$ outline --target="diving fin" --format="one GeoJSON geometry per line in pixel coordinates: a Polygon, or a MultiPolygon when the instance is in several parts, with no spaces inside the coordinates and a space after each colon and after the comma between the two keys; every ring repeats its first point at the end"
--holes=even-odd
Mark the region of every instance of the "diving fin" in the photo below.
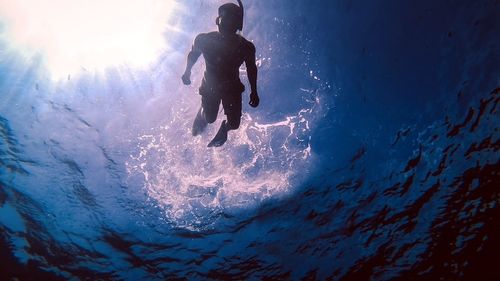
{"type": "Polygon", "coordinates": [[[207,146],[208,147],[219,147],[221,146],[227,141],[228,133],[227,123],[226,120],[224,120],[221,125],[216,135],[212,140],[207,146]]]}
{"type": "Polygon", "coordinates": [[[192,135],[195,136],[199,135],[200,134],[204,131],[208,124],[203,115],[202,108],[201,106],[197,114],[193,123],[192,130],[192,135]]]}

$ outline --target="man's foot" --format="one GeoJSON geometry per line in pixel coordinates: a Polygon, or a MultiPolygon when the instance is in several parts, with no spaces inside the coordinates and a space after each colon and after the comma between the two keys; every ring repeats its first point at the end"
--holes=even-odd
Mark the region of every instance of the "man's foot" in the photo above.
{"type": "Polygon", "coordinates": [[[226,123],[226,120],[224,120],[221,125],[216,135],[212,140],[207,146],[210,147],[219,147],[221,146],[227,141],[228,131],[226,123]]]}
{"type": "Polygon", "coordinates": [[[205,129],[208,123],[206,121],[202,113],[202,108],[201,106],[195,118],[192,128],[192,135],[195,136],[196,136],[202,133],[205,129]]]}

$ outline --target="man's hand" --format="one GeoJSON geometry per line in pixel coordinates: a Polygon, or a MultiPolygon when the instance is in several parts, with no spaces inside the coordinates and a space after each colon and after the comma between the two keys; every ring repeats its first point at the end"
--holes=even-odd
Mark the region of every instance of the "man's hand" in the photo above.
{"type": "Polygon", "coordinates": [[[250,100],[249,105],[255,108],[259,105],[260,101],[259,97],[257,93],[258,92],[251,92],[250,96],[250,100]]]}
{"type": "Polygon", "coordinates": [[[191,84],[190,75],[191,77],[191,73],[187,71],[182,75],[182,80],[185,85],[189,85],[191,84]]]}

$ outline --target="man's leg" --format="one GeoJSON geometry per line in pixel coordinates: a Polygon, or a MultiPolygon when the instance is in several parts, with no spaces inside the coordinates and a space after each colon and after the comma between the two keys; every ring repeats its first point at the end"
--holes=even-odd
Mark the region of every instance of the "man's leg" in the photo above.
{"type": "Polygon", "coordinates": [[[226,115],[227,123],[227,129],[230,130],[235,130],[239,128],[241,120],[242,112],[242,107],[241,94],[239,99],[235,99],[228,103],[224,104],[224,110],[226,115]]]}
{"type": "Polygon", "coordinates": [[[220,98],[215,97],[214,95],[210,95],[202,94],[202,99],[201,106],[197,114],[193,124],[192,131],[193,136],[196,136],[202,133],[205,129],[208,123],[212,123],[216,120],[219,108],[220,98]]]}
{"type": "Polygon", "coordinates": [[[223,98],[222,101],[227,120],[224,120],[221,125],[218,132],[211,142],[207,145],[210,147],[215,147],[222,146],[227,140],[228,131],[238,129],[240,124],[242,112],[242,108],[241,93],[235,94],[230,98],[223,98]]]}
{"type": "Polygon", "coordinates": [[[215,95],[202,95],[202,114],[206,122],[210,124],[216,121],[219,109],[219,106],[221,102],[221,99],[215,95]]]}

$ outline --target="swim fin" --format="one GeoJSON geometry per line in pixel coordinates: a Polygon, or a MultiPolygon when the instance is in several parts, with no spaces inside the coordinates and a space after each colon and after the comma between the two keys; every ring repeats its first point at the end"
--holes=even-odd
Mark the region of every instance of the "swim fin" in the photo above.
{"type": "Polygon", "coordinates": [[[195,136],[199,135],[200,134],[204,131],[207,126],[208,123],[206,121],[202,113],[202,108],[201,106],[197,114],[193,123],[192,130],[192,135],[195,136]]]}
{"type": "Polygon", "coordinates": [[[224,120],[221,125],[216,135],[212,140],[207,146],[210,147],[219,147],[223,145],[227,140],[228,132],[226,121],[227,120],[224,120]]]}

